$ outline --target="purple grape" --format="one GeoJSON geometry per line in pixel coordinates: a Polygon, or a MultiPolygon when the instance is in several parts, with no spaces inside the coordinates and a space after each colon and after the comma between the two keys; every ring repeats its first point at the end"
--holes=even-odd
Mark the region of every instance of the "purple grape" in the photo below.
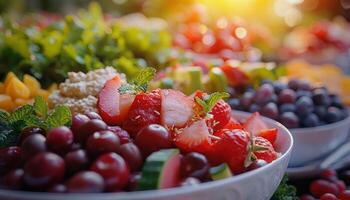
{"type": "Polygon", "coordinates": [[[240,101],[240,106],[245,110],[247,110],[253,102],[254,97],[254,93],[250,92],[245,92],[241,98],[240,101]]]}
{"type": "Polygon", "coordinates": [[[318,90],[314,90],[312,97],[313,101],[315,105],[323,106],[327,106],[326,107],[331,103],[331,99],[330,99],[328,94],[326,93],[325,92],[325,91],[321,89],[316,89],[318,90]]]}
{"type": "Polygon", "coordinates": [[[320,118],[318,119],[323,119],[325,116],[327,112],[327,111],[326,107],[322,106],[315,106],[314,109],[314,113],[320,118]]]}
{"type": "Polygon", "coordinates": [[[312,113],[308,115],[302,120],[302,125],[305,127],[314,127],[319,125],[319,119],[317,115],[312,113]]]}
{"type": "Polygon", "coordinates": [[[256,104],[252,104],[249,109],[249,112],[254,113],[255,112],[259,112],[261,108],[260,107],[260,106],[256,104]]]}
{"type": "Polygon", "coordinates": [[[305,80],[300,80],[298,86],[298,90],[310,91],[312,88],[309,81],[305,80]]]}
{"type": "Polygon", "coordinates": [[[240,101],[240,100],[236,98],[232,98],[228,100],[228,104],[230,105],[231,109],[239,109],[240,101]]]}
{"type": "Polygon", "coordinates": [[[339,96],[332,94],[334,95],[330,95],[331,106],[332,106],[342,109],[345,107],[342,101],[339,97],[339,96]]]}
{"type": "Polygon", "coordinates": [[[281,91],[278,97],[278,101],[280,104],[289,103],[294,103],[296,98],[296,95],[294,91],[290,89],[286,89],[281,91]]]}
{"type": "Polygon", "coordinates": [[[289,88],[296,91],[297,90],[298,90],[300,82],[300,80],[296,79],[292,79],[290,80],[289,80],[288,84],[288,88],[289,88]]]}
{"type": "Polygon", "coordinates": [[[305,116],[311,113],[312,111],[313,113],[313,103],[311,99],[311,98],[304,96],[300,98],[299,98],[296,103],[296,107],[297,113],[299,116],[305,116]]]}
{"type": "Polygon", "coordinates": [[[278,109],[276,104],[271,102],[267,104],[261,108],[260,113],[265,116],[270,118],[275,119],[278,117],[278,109]]]}
{"type": "Polygon", "coordinates": [[[288,88],[287,85],[281,82],[276,81],[276,82],[273,83],[273,86],[276,94],[278,94],[283,90],[287,89],[288,88]]]}
{"type": "Polygon", "coordinates": [[[294,104],[290,103],[288,103],[280,105],[279,110],[280,113],[289,112],[295,112],[296,110],[296,106],[294,104]]]}
{"type": "Polygon", "coordinates": [[[231,87],[229,87],[228,86],[227,91],[229,94],[231,98],[237,97],[236,96],[236,92],[235,88],[231,87]]]}
{"type": "Polygon", "coordinates": [[[255,102],[259,104],[260,105],[262,105],[270,101],[272,96],[273,94],[274,96],[274,88],[269,84],[263,84],[257,91],[254,98],[255,102]]]}
{"type": "Polygon", "coordinates": [[[333,123],[341,120],[342,118],[342,113],[339,108],[333,107],[329,107],[326,114],[324,118],[325,122],[329,124],[329,123],[333,123]]]}
{"type": "Polygon", "coordinates": [[[309,91],[302,90],[298,90],[296,93],[296,99],[298,99],[304,96],[310,97],[311,98],[312,97],[312,93],[309,91]]]}
{"type": "Polygon", "coordinates": [[[292,112],[284,112],[286,113],[282,113],[279,119],[279,120],[282,124],[288,128],[298,128],[299,126],[299,118],[292,112]]]}

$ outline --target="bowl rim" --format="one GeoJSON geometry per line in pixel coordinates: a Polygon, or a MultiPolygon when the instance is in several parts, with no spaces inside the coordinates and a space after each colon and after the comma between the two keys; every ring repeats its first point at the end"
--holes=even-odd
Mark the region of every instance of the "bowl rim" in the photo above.
{"type": "MultiPolygon", "coordinates": [[[[294,140],[292,135],[290,131],[284,126],[280,123],[272,119],[263,116],[264,121],[268,121],[269,124],[273,124],[277,127],[281,128],[285,133],[289,139],[289,145],[285,152],[278,157],[277,159],[267,165],[260,168],[237,175],[232,177],[214,181],[203,183],[192,187],[179,187],[156,190],[137,191],[131,192],[98,193],[67,193],[59,194],[61,193],[38,192],[12,190],[0,189],[0,196],[3,195],[9,198],[14,198],[25,197],[26,199],[47,200],[63,200],[69,198],[84,198],[90,200],[90,199],[111,200],[118,198],[119,199],[131,199],[154,198],[158,198],[165,197],[169,196],[182,195],[190,193],[200,192],[209,189],[219,188],[224,185],[228,184],[232,184],[238,182],[251,176],[254,176],[258,174],[268,170],[276,166],[286,159],[291,155],[291,152],[294,145],[294,140]]],[[[237,111],[232,112],[237,113],[242,117],[248,117],[251,113],[247,112],[237,111]]]]}
{"type": "Polygon", "coordinates": [[[347,108],[348,112],[348,113],[347,117],[339,121],[332,123],[319,126],[314,127],[302,128],[295,128],[289,129],[292,134],[314,134],[320,132],[318,131],[323,131],[335,128],[336,127],[342,126],[346,125],[350,123],[350,108],[347,108]]]}

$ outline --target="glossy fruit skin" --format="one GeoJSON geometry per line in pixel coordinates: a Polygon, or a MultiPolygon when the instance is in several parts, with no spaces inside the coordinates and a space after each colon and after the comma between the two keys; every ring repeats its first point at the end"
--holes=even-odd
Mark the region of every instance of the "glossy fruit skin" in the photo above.
{"type": "Polygon", "coordinates": [[[274,92],[274,91],[273,87],[269,84],[262,84],[258,90],[257,90],[255,94],[254,101],[260,105],[263,105],[271,101],[272,100],[271,97],[273,96],[274,92]]]}
{"type": "Polygon", "coordinates": [[[135,139],[135,143],[138,147],[142,153],[144,157],[145,158],[153,152],[157,151],[161,149],[171,148],[173,145],[171,134],[162,126],[157,124],[150,124],[141,129],[137,135],[135,139]]]}
{"type": "Polygon", "coordinates": [[[219,100],[209,113],[213,115],[213,118],[209,120],[207,120],[207,124],[208,126],[213,128],[213,131],[216,131],[221,129],[229,122],[231,115],[231,108],[229,104],[222,100],[219,100]]]}
{"type": "Polygon", "coordinates": [[[302,195],[299,200],[315,200],[315,198],[310,195],[302,195]]]}
{"type": "Polygon", "coordinates": [[[104,181],[102,176],[95,172],[91,171],[83,171],[76,174],[68,180],[66,185],[67,187],[67,191],[70,193],[96,193],[103,192],[104,190],[104,181]]]}
{"type": "Polygon", "coordinates": [[[70,150],[71,145],[73,144],[74,138],[72,131],[67,127],[66,126],[62,126],[60,127],[54,128],[49,131],[46,140],[47,146],[51,151],[62,155],[63,154],[70,150]]]}
{"type": "Polygon", "coordinates": [[[259,151],[254,152],[255,156],[259,159],[265,160],[268,164],[269,163],[277,159],[278,155],[276,151],[274,149],[272,145],[267,139],[260,137],[256,137],[252,140],[254,140],[254,145],[262,146],[263,147],[267,148],[267,150],[259,151]]]}
{"type": "Polygon", "coordinates": [[[328,193],[335,194],[336,196],[339,192],[337,186],[333,183],[323,180],[316,180],[312,182],[310,186],[310,191],[312,195],[318,198],[322,196],[323,194],[328,193]]]}
{"type": "Polygon", "coordinates": [[[276,119],[277,118],[279,113],[278,108],[276,104],[272,102],[271,102],[269,103],[268,103],[261,108],[260,113],[264,116],[268,117],[272,119],[276,119]]]}
{"type": "Polygon", "coordinates": [[[338,198],[341,200],[350,200],[350,190],[346,190],[342,192],[338,195],[338,198]]]}
{"type": "Polygon", "coordinates": [[[47,190],[48,192],[57,193],[66,193],[67,191],[67,187],[65,185],[61,184],[56,184],[54,185],[47,190]]]}
{"type": "Polygon", "coordinates": [[[123,158],[126,162],[131,172],[139,171],[141,169],[143,162],[143,158],[141,153],[139,149],[135,144],[131,143],[128,143],[121,145],[118,151],[118,154],[123,157],[123,158]]]}
{"type": "Polygon", "coordinates": [[[261,130],[259,134],[258,134],[259,136],[264,138],[269,141],[272,145],[274,145],[277,139],[278,133],[278,132],[277,128],[271,128],[273,129],[269,129],[261,130]]]}
{"type": "Polygon", "coordinates": [[[81,126],[91,120],[90,119],[90,118],[85,115],[81,114],[74,114],[72,118],[72,122],[71,129],[75,136],[76,135],[80,133],[78,133],[80,130],[81,126]]]}
{"type": "Polygon", "coordinates": [[[288,128],[298,128],[299,126],[299,120],[298,116],[297,116],[292,112],[284,112],[286,113],[282,113],[282,114],[279,118],[279,120],[282,124],[288,128]]]}
{"type": "Polygon", "coordinates": [[[86,112],[85,115],[90,119],[97,119],[102,120],[102,118],[98,113],[91,111],[90,112],[86,112]]]}
{"type": "Polygon", "coordinates": [[[320,199],[321,200],[338,200],[338,199],[335,195],[330,193],[325,193],[327,194],[323,194],[320,199]]]}
{"type": "Polygon", "coordinates": [[[10,147],[8,147],[0,149],[0,174],[3,174],[14,168],[18,167],[20,165],[21,161],[21,156],[22,152],[20,147],[14,146],[10,147]]]}
{"type": "Polygon", "coordinates": [[[121,144],[123,144],[131,142],[131,140],[130,136],[127,131],[123,130],[121,127],[117,126],[108,126],[108,130],[113,132],[114,133],[119,137],[120,143],[121,144]]]}
{"type": "Polygon", "coordinates": [[[4,176],[2,182],[3,182],[3,186],[7,189],[16,190],[22,189],[21,188],[23,184],[22,180],[23,178],[24,171],[21,169],[16,169],[9,172],[4,176]]]}
{"type": "Polygon", "coordinates": [[[106,124],[106,123],[101,120],[95,119],[94,119],[87,122],[81,126],[79,131],[75,134],[75,140],[80,143],[85,144],[85,143],[89,136],[98,131],[108,130],[106,129],[108,128],[106,124]]]}
{"type": "Polygon", "coordinates": [[[25,184],[29,187],[35,189],[42,189],[47,188],[51,186],[56,183],[60,182],[63,178],[65,171],[65,164],[63,159],[59,156],[55,154],[51,153],[40,153],[30,159],[25,165],[24,170],[24,174],[23,179],[25,184]]]}
{"type": "Polygon", "coordinates": [[[21,146],[22,154],[22,158],[25,160],[29,159],[31,157],[41,152],[45,152],[47,149],[46,143],[46,139],[43,135],[39,134],[33,134],[35,135],[28,136],[23,142],[21,146]]]}
{"type": "Polygon", "coordinates": [[[91,169],[91,170],[96,172],[100,174],[104,179],[105,183],[105,187],[106,191],[110,192],[117,191],[121,190],[127,185],[130,173],[130,172],[126,163],[122,157],[115,153],[108,153],[102,155],[92,164],[91,169]]]}
{"type": "Polygon", "coordinates": [[[183,180],[180,184],[181,187],[192,186],[197,185],[201,183],[201,181],[196,178],[192,177],[187,177],[187,178],[183,180]]]}
{"type": "Polygon", "coordinates": [[[65,162],[66,169],[68,174],[73,174],[79,171],[87,168],[90,162],[90,160],[88,156],[86,151],[81,149],[77,149],[79,150],[72,151],[66,154],[64,158],[65,162]]]}
{"type": "Polygon", "coordinates": [[[286,89],[281,91],[278,97],[278,101],[280,104],[289,103],[294,103],[296,99],[296,95],[294,91],[290,89],[286,89]]]}
{"type": "Polygon", "coordinates": [[[135,191],[137,189],[138,185],[139,182],[141,178],[141,173],[139,172],[135,172],[137,173],[130,174],[129,178],[128,183],[125,189],[127,191],[135,191]]]}
{"type": "Polygon", "coordinates": [[[209,163],[205,156],[202,154],[194,152],[186,154],[181,161],[180,170],[182,177],[192,177],[197,178],[203,180],[209,172],[209,167],[210,169],[209,163]]]}
{"type": "Polygon", "coordinates": [[[44,134],[46,134],[45,130],[39,127],[28,127],[24,129],[21,132],[20,138],[19,141],[20,146],[26,138],[31,135],[38,134],[46,135],[44,134]]]}
{"type": "Polygon", "coordinates": [[[95,157],[100,155],[104,153],[113,152],[117,152],[120,146],[120,141],[118,136],[112,132],[107,130],[105,131],[99,131],[92,134],[88,139],[86,143],[86,148],[90,155],[95,156],[95,157]]]}
{"type": "Polygon", "coordinates": [[[127,116],[123,124],[123,128],[134,138],[135,138],[138,132],[144,127],[151,124],[160,124],[161,120],[160,116],[161,110],[161,96],[158,89],[147,93],[141,93],[137,94],[130,108],[127,116]]]}
{"type": "Polygon", "coordinates": [[[242,130],[236,129],[232,130],[222,130],[221,139],[213,145],[213,147],[216,157],[221,157],[222,161],[222,162],[226,162],[229,166],[232,172],[232,173],[237,174],[241,173],[245,170],[244,163],[248,154],[248,146],[250,142],[250,138],[248,133],[242,130]],[[233,156],[233,155],[237,155],[238,156],[233,156]]]}

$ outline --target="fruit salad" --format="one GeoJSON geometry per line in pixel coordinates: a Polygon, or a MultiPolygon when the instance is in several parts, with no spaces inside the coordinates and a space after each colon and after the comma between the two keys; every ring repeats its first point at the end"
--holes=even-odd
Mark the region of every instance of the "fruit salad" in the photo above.
{"type": "Polygon", "coordinates": [[[9,72],[5,78],[4,82],[0,82],[0,108],[7,111],[11,111],[16,108],[23,105],[33,103],[35,96],[40,96],[47,100],[50,93],[58,86],[55,84],[51,85],[48,90],[43,89],[37,79],[27,74],[23,75],[23,80],[20,80],[13,72],[9,72]]]}
{"type": "Polygon", "coordinates": [[[1,112],[1,126],[8,131],[8,138],[0,140],[3,148],[0,149],[0,172],[2,176],[1,187],[14,190],[43,191],[58,193],[91,193],[148,190],[188,186],[235,176],[264,166],[280,157],[274,147],[278,134],[278,130],[267,126],[258,113],[254,113],[243,123],[232,117],[230,106],[223,100],[228,94],[219,92],[210,94],[198,91],[188,96],[179,91],[171,89],[158,89],[147,91],[147,84],[153,77],[155,70],[146,68],[128,83],[124,83],[118,74],[106,82],[98,94],[97,111],[84,114],[77,113],[71,116],[68,107],[56,105],[55,110],[48,112],[48,106],[38,97],[33,106],[25,106],[11,113],[1,112]],[[20,129],[15,129],[15,124],[24,121],[20,129]],[[36,120],[24,120],[25,117],[36,120]],[[4,140],[12,141],[4,144],[4,140]]]}
{"type": "Polygon", "coordinates": [[[338,95],[331,93],[325,86],[313,86],[307,80],[291,79],[287,82],[279,81],[263,81],[261,85],[255,90],[252,88],[245,92],[239,97],[237,95],[229,100],[228,102],[233,109],[236,109],[251,112],[259,112],[265,116],[279,121],[288,128],[299,128],[314,127],[337,122],[346,118],[349,114],[347,109],[338,95]]]}

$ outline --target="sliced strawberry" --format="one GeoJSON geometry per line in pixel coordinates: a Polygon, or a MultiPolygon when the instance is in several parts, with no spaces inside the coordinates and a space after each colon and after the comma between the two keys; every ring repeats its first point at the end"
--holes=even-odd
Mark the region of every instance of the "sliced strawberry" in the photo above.
{"type": "Polygon", "coordinates": [[[177,147],[183,151],[188,152],[197,152],[202,153],[207,152],[210,146],[211,142],[210,136],[207,125],[206,126],[205,120],[200,120],[195,122],[194,122],[189,126],[185,128],[181,131],[177,133],[174,140],[177,147]]]}
{"type": "Polygon", "coordinates": [[[225,127],[230,120],[231,116],[231,108],[225,101],[221,100],[219,100],[212,109],[209,113],[210,114],[214,117],[212,118],[207,120],[207,122],[208,126],[212,128],[214,132],[221,129],[225,127]]]}
{"type": "Polygon", "coordinates": [[[273,129],[269,129],[261,130],[259,134],[258,135],[258,136],[266,139],[273,145],[274,145],[277,138],[278,132],[277,128],[271,128],[273,129]]]}
{"type": "Polygon", "coordinates": [[[220,67],[223,72],[224,72],[230,86],[243,86],[247,84],[249,80],[248,76],[242,70],[235,66],[233,66],[229,64],[225,64],[220,67]]]}
{"type": "Polygon", "coordinates": [[[168,89],[164,90],[161,90],[161,124],[167,127],[184,127],[188,121],[192,118],[193,114],[194,101],[190,98],[189,98],[181,92],[175,90],[168,89]]]}
{"type": "Polygon", "coordinates": [[[223,129],[227,129],[231,130],[236,129],[242,129],[242,130],[244,129],[242,124],[237,121],[237,120],[232,117],[231,117],[229,121],[223,128],[223,129]]]}
{"type": "Polygon", "coordinates": [[[103,119],[107,124],[114,125],[118,124],[122,120],[120,117],[121,112],[120,111],[120,107],[119,103],[120,95],[118,91],[118,90],[121,85],[121,80],[119,76],[115,76],[115,77],[107,81],[104,86],[100,92],[98,96],[97,108],[99,113],[103,119]]]}
{"type": "Polygon", "coordinates": [[[255,112],[247,119],[243,126],[244,126],[245,130],[249,132],[253,136],[257,136],[260,132],[262,130],[268,129],[267,125],[265,124],[260,115],[258,112],[255,112]]]}
{"type": "Polygon", "coordinates": [[[161,105],[161,101],[160,90],[154,90],[151,92],[146,92],[148,93],[142,92],[137,94],[130,108],[127,116],[123,124],[123,128],[133,137],[135,137],[139,130],[146,126],[150,124],[160,124],[161,120],[160,115],[161,105]]]}
{"type": "Polygon", "coordinates": [[[254,145],[266,148],[267,150],[258,151],[254,152],[254,155],[258,158],[256,159],[260,159],[264,160],[269,163],[278,158],[278,154],[274,149],[271,143],[266,139],[262,137],[255,137],[254,140],[254,145]]]}
{"type": "Polygon", "coordinates": [[[220,135],[220,139],[212,146],[210,156],[207,156],[211,163],[215,164],[219,164],[225,162],[228,164],[232,172],[236,174],[242,173],[245,169],[245,161],[247,158],[249,151],[250,138],[248,133],[246,131],[238,129],[231,130],[221,129],[217,135],[220,135]]]}

